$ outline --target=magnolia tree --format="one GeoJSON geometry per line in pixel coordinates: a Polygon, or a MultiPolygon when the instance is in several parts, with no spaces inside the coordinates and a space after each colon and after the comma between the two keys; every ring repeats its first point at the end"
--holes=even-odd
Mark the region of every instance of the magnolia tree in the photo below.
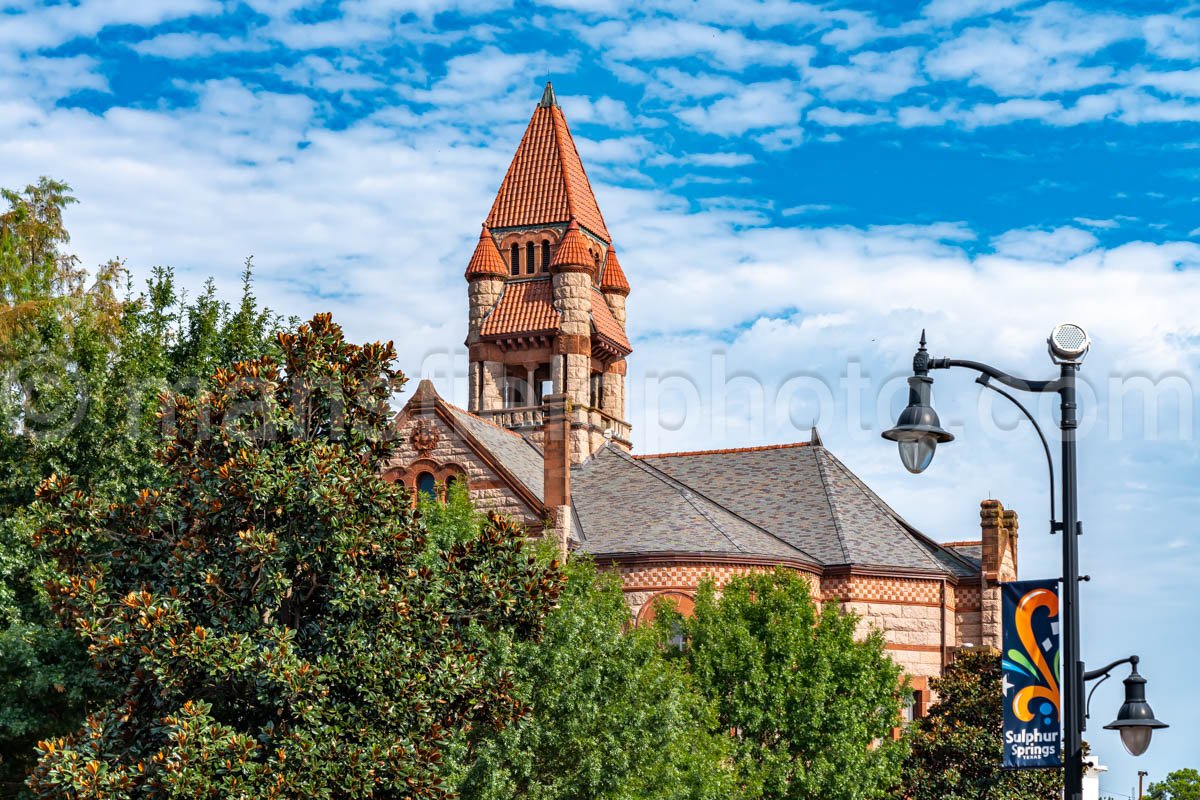
{"type": "Polygon", "coordinates": [[[500,630],[513,642],[537,638],[562,586],[557,566],[526,551],[519,528],[497,518],[432,556],[423,524],[404,490],[377,478],[377,465],[388,448],[389,399],[402,383],[391,344],[351,345],[325,314],[278,339],[281,356],[244,362],[214,375],[210,390],[194,400],[178,395],[165,398],[164,422],[174,434],[159,456],[168,480],[124,503],[101,502],[66,478],[51,478],[39,491],[44,517],[37,544],[58,570],[49,590],[61,617],[87,642],[90,659],[121,690],[71,734],[43,742],[30,788],[44,798],[397,798],[442,796],[442,751],[457,730],[504,725],[522,713],[509,676],[486,651],[500,630]]]}

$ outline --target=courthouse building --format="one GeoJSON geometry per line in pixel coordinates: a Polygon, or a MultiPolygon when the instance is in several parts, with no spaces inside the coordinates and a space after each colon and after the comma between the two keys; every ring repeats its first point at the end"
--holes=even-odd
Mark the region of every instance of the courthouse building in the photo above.
{"type": "Polygon", "coordinates": [[[959,646],[999,645],[999,581],[1017,577],[1017,516],[993,500],[983,502],[978,540],[938,544],[905,520],[825,447],[815,429],[808,441],[756,447],[656,454],[633,453],[625,408],[625,368],[633,349],[626,331],[626,303],[636,285],[637,265],[624,269],[553,90],[548,84],[499,189],[465,270],[469,364],[468,408],[454,407],[423,380],[396,419],[398,445],[384,476],[425,492],[444,482],[464,481],[477,506],[506,512],[536,530],[548,529],[566,549],[591,555],[599,565],[619,572],[633,617],[645,620],[656,598],[669,598],[686,614],[699,583],[708,575],[719,584],[732,576],[783,566],[807,577],[818,599],[835,601],[884,633],[889,653],[913,679],[918,707],[927,700],[926,679],[939,674],[959,646]]]}

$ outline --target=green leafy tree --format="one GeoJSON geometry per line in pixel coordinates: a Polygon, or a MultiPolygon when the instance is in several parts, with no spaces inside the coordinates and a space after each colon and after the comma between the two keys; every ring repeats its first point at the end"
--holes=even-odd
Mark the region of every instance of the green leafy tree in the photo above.
{"type": "Polygon", "coordinates": [[[170,269],[156,269],[144,291],[136,296],[126,284],[125,299],[117,299],[123,266],[113,261],[88,274],[65,249],[70,240],[62,215],[73,200],[65,183],[44,179],[20,192],[2,191],[9,207],[0,217],[0,442],[0,796],[19,795],[27,773],[36,759],[35,742],[75,729],[89,704],[106,694],[105,678],[89,664],[84,642],[58,626],[45,595],[46,563],[31,547],[37,524],[29,510],[39,484],[53,474],[71,474],[80,488],[95,497],[123,498],[138,487],[157,486],[165,477],[153,453],[163,444],[158,415],[160,394],[171,387],[195,395],[204,388],[213,368],[271,352],[279,322],[273,314],[259,308],[251,290],[248,264],[241,301],[236,307],[219,301],[211,284],[191,302],[179,295],[170,269]]]}
{"type": "Polygon", "coordinates": [[[1163,781],[1152,782],[1145,796],[1146,800],[1200,800],[1200,773],[1196,769],[1186,768],[1170,772],[1163,781]]]}
{"type": "Polygon", "coordinates": [[[1061,773],[1057,770],[1003,770],[1001,658],[994,650],[961,650],[941,677],[930,682],[939,699],[931,707],[927,716],[911,725],[906,737],[911,743],[910,753],[904,764],[901,785],[896,797],[911,800],[1056,800],[1061,794],[1061,773]]]}
{"type": "Polygon", "coordinates": [[[502,630],[515,641],[536,638],[562,584],[556,567],[524,551],[522,529],[497,517],[444,552],[437,568],[427,565],[427,534],[405,491],[378,478],[377,467],[388,448],[389,398],[402,382],[390,344],[351,345],[326,314],[279,337],[280,353],[217,371],[210,390],[193,399],[176,393],[163,411],[175,435],[159,455],[167,480],[121,504],[95,498],[66,478],[51,478],[39,492],[45,518],[38,544],[59,569],[51,593],[59,612],[88,643],[90,656],[121,693],[91,714],[77,732],[40,743],[41,757],[29,786],[44,798],[406,798],[443,796],[441,755],[456,729],[504,725],[522,712],[509,674],[492,666],[484,645],[502,630]]]}
{"type": "Polygon", "coordinates": [[[829,605],[817,608],[806,579],[790,571],[778,570],[772,573],[735,578],[725,586],[719,598],[712,582],[704,584],[697,595],[694,618],[681,622],[685,636],[684,652],[697,686],[717,707],[717,730],[733,733],[734,759],[746,797],[842,800],[883,796],[896,781],[903,748],[890,737],[899,718],[901,685],[899,669],[885,653],[883,638],[877,631],[856,639],[857,618],[829,605]]]}
{"type": "Polygon", "coordinates": [[[505,800],[516,797],[534,800],[676,800],[733,797],[735,785],[729,762],[730,744],[727,733],[718,733],[714,710],[694,689],[682,662],[667,659],[654,630],[630,627],[629,609],[622,596],[619,575],[598,572],[587,558],[573,556],[567,567],[567,581],[558,607],[550,616],[542,643],[519,643],[510,651],[517,697],[531,709],[528,717],[516,726],[472,741],[460,787],[465,800],[505,800]]]}

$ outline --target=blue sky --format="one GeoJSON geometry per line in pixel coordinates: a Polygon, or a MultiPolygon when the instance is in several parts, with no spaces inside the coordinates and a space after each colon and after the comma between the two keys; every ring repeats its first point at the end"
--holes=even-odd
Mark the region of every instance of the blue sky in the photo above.
{"type": "MultiPolygon", "coordinates": [[[[356,338],[394,338],[409,375],[433,377],[445,395],[465,396],[465,288],[460,277],[497,186],[546,79],[553,79],[631,283],[630,416],[641,451],[723,447],[803,439],[815,419],[826,443],[916,525],[942,540],[976,536],[978,500],[994,495],[1023,514],[1022,574],[1053,576],[1057,542],[1044,532],[1045,477],[1036,438],[964,375],[938,375],[936,402],[958,438],[922,477],[907,476],[878,434],[901,403],[904,370],[922,326],[936,354],[984,360],[1034,376],[1051,373],[1043,341],[1053,323],[1076,320],[1093,334],[1082,450],[1086,655],[1094,664],[1139,651],[1157,712],[1174,725],[1136,763],[1096,724],[1088,738],[1111,769],[1105,791],[1127,794],[1140,766],[1155,775],[1200,762],[1200,701],[1188,666],[1200,656],[1200,552],[1195,380],[1200,356],[1200,5],[1150,0],[1098,3],[933,0],[922,3],[789,3],[751,0],[523,3],[414,0],[202,0],[35,2],[0,0],[0,185],[14,188],[46,174],[70,181],[83,202],[68,217],[76,249],[89,264],[120,255],[139,278],[155,264],[172,264],[191,288],[211,275],[232,294],[243,257],[254,255],[261,298],[285,314],[332,310],[356,338]]],[[[1115,680],[1096,693],[1097,724],[1120,703],[1115,680]]]]}

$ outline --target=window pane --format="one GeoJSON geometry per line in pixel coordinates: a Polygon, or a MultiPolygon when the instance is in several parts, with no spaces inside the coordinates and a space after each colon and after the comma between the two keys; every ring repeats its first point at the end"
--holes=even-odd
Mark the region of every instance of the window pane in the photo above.
{"type": "Polygon", "coordinates": [[[431,498],[435,498],[436,488],[436,482],[434,476],[428,472],[422,472],[417,479],[417,487],[419,492],[431,498]]]}
{"type": "Polygon", "coordinates": [[[531,242],[526,245],[526,274],[533,274],[536,268],[535,251],[535,244],[531,242]]]}
{"type": "Polygon", "coordinates": [[[511,254],[510,267],[511,274],[515,276],[520,274],[520,249],[518,244],[512,244],[510,251],[511,254]]]}

